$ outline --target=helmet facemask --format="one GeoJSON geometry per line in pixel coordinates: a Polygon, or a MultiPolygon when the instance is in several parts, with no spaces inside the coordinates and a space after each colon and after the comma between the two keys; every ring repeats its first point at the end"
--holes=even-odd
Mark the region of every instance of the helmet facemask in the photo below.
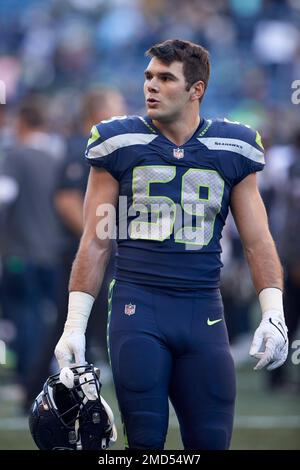
{"type": "Polygon", "coordinates": [[[50,376],[44,385],[43,391],[37,398],[33,404],[29,421],[30,429],[37,446],[41,449],[98,450],[105,449],[116,440],[117,435],[111,410],[100,394],[101,386],[99,379],[99,370],[90,365],[75,366],[68,369],[68,387],[62,382],[62,373],[50,376]]]}

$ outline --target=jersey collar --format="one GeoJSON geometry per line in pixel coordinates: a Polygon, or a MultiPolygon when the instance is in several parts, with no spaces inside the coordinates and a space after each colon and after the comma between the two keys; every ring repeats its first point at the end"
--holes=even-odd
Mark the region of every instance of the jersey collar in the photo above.
{"type": "MultiPolygon", "coordinates": [[[[144,122],[145,126],[154,133],[158,134],[159,136],[174,147],[178,147],[176,144],[162,134],[159,129],[155,126],[151,119],[147,116],[142,117],[142,122],[144,122]]],[[[200,122],[197,128],[192,136],[182,145],[179,147],[184,147],[188,144],[204,130],[208,123],[208,121],[202,117],[201,116],[200,122]]]]}

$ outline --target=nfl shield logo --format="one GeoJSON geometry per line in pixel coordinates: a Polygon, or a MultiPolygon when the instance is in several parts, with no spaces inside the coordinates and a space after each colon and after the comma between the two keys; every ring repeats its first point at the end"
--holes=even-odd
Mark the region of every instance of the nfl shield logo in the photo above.
{"type": "Polygon", "coordinates": [[[129,305],[125,305],[125,308],[124,313],[129,316],[133,315],[134,313],[135,315],[136,305],[134,305],[130,303],[129,305]]]}
{"type": "Polygon", "coordinates": [[[180,159],[184,157],[184,149],[178,148],[174,149],[173,150],[173,155],[175,158],[180,159]]]}

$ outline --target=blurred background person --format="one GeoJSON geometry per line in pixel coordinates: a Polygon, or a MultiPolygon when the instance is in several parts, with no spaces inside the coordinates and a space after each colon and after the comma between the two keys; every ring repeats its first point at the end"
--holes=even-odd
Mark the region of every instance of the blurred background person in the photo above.
{"type": "Polygon", "coordinates": [[[4,318],[12,321],[16,331],[16,337],[13,346],[16,355],[18,379],[22,385],[27,386],[29,373],[42,344],[45,332],[48,328],[51,318],[55,314],[56,270],[61,241],[61,236],[54,206],[54,193],[57,179],[58,159],[51,151],[51,138],[45,128],[44,109],[46,105],[45,99],[37,96],[29,96],[20,103],[16,113],[15,130],[14,139],[10,148],[3,150],[0,174],[0,179],[7,189],[7,197],[0,206],[1,219],[2,290],[2,306],[4,318]]]}
{"type": "MultiPolygon", "coordinates": [[[[59,172],[58,183],[55,198],[56,207],[64,227],[67,241],[61,259],[61,267],[63,271],[59,291],[63,299],[60,310],[66,312],[68,299],[68,282],[72,263],[75,257],[83,226],[83,203],[88,177],[89,169],[83,158],[90,132],[93,126],[101,121],[109,119],[114,116],[125,115],[127,111],[125,101],[120,92],[115,89],[103,86],[89,90],[82,95],[81,113],[75,118],[74,127],[74,133],[68,138],[66,155],[59,172]]],[[[88,334],[91,338],[92,353],[90,358],[93,362],[97,359],[107,360],[106,351],[107,288],[113,274],[112,270],[113,262],[111,261],[104,284],[97,303],[94,307],[92,319],[88,334]]]]}
{"type": "MultiPolygon", "coordinates": [[[[86,91],[81,98],[81,108],[79,114],[74,116],[72,133],[67,139],[65,156],[59,167],[55,197],[55,205],[61,222],[65,237],[63,248],[60,254],[58,292],[57,290],[58,313],[56,321],[53,325],[51,330],[46,332],[45,338],[34,366],[29,376],[25,409],[29,407],[51,371],[50,367],[54,348],[62,332],[68,308],[68,285],[72,263],[75,257],[83,227],[83,203],[89,172],[89,168],[83,158],[91,129],[95,124],[112,117],[126,114],[126,104],[124,98],[118,91],[108,87],[99,87],[86,91]]],[[[87,333],[89,345],[87,356],[90,362],[101,366],[101,380],[106,380],[106,374],[110,374],[108,366],[106,339],[107,308],[108,286],[113,276],[114,255],[112,255],[101,291],[93,308],[91,319],[87,333]]]]}
{"type": "MultiPolygon", "coordinates": [[[[291,345],[296,336],[300,321],[300,204],[300,122],[299,128],[291,138],[291,143],[287,145],[276,145],[269,150],[267,157],[269,161],[266,176],[261,182],[262,190],[268,205],[270,217],[270,225],[275,237],[285,273],[285,283],[284,302],[286,321],[289,332],[289,337],[291,345]]],[[[273,370],[267,377],[270,389],[295,389],[300,392],[300,384],[294,383],[296,377],[292,377],[289,365],[289,360],[280,371],[273,370]]]]}

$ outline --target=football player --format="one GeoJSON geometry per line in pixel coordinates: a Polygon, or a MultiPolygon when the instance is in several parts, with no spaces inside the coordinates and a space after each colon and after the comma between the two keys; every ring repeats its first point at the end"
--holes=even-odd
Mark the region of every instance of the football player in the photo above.
{"type": "Polygon", "coordinates": [[[247,126],[226,120],[207,120],[198,113],[209,80],[210,68],[208,52],[201,46],[182,40],[169,40],[151,47],[147,52],[150,60],[145,72],[144,92],[147,111],[147,116],[119,117],[93,126],[86,154],[91,169],[85,203],[85,228],[71,274],[68,316],[63,334],[56,348],[56,356],[61,367],[85,361],[85,331],[92,305],[101,285],[109,257],[114,211],[108,211],[109,207],[118,208],[118,249],[115,278],[110,287],[109,302],[109,347],[115,387],[126,434],[126,447],[133,449],[163,449],[168,423],[168,397],[176,410],[185,449],[229,449],[232,431],[235,396],[235,373],[229,346],[219,286],[221,259],[220,237],[230,207],[233,213],[244,247],[262,309],[262,320],[255,333],[250,354],[259,359],[254,369],[279,367],[287,358],[288,342],[282,302],[282,269],[268,226],[265,209],[256,185],[256,172],[264,168],[264,153],[260,135],[247,126]],[[124,231],[125,211],[127,223],[124,231]],[[108,230],[101,230],[106,223],[108,230]]]}

